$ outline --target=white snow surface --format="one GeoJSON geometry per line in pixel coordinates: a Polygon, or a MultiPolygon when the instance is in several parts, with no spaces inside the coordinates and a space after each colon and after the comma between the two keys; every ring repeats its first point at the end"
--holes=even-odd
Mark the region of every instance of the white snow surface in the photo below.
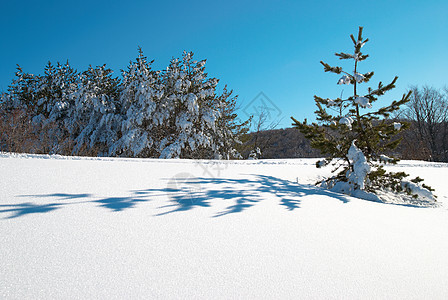
{"type": "Polygon", "coordinates": [[[448,299],[448,213],[446,204],[448,193],[448,164],[404,160],[390,169],[425,178],[425,183],[436,189],[440,206],[435,208],[423,208],[409,204],[395,205],[362,200],[314,187],[313,182],[330,173],[331,167],[315,168],[316,159],[229,161],[90,158],[8,154],[2,153],[0,157],[1,180],[0,185],[0,299],[227,299],[231,298],[274,299],[448,299]]]}

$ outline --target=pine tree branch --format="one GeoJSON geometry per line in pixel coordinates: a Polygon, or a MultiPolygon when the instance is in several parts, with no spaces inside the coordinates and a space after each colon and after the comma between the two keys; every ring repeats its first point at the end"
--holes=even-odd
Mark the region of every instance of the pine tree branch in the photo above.
{"type": "Polygon", "coordinates": [[[323,62],[324,61],[320,61],[320,62],[324,67],[324,71],[326,72],[330,72],[334,73],[339,74],[342,72],[342,68],[340,67],[333,67],[328,64],[323,62]]]}

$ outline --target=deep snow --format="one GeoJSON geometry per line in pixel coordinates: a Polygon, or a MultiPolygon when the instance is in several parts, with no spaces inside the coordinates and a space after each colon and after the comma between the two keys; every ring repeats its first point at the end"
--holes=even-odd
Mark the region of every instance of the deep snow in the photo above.
{"type": "Polygon", "coordinates": [[[98,159],[0,154],[0,299],[139,298],[276,298],[330,298],[448,299],[448,212],[445,203],[448,195],[448,164],[405,161],[394,168],[419,176],[436,189],[440,207],[434,208],[379,203],[353,198],[317,188],[311,184],[330,169],[315,169],[315,159],[268,160],[228,162],[142,159],[98,159]]]}

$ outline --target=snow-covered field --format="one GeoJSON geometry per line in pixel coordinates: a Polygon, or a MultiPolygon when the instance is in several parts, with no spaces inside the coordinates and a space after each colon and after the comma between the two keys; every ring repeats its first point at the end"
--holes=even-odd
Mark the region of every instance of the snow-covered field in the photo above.
{"type": "Polygon", "coordinates": [[[448,164],[404,161],[394,168],[419,176],[436,189],[440,206],[431,208],[370,202],[322,190],[311,185],[322,175],[322,170],[314,167],[315,159],[268,160],[227,162],[139,159],[98,159],[0,154],[0,299],[70,299],[193,298],[197,299],[232,298],[308,299],[319,298],[364,299],[368,298],[407,299],[448,299],[448,204],[448,164]]]}

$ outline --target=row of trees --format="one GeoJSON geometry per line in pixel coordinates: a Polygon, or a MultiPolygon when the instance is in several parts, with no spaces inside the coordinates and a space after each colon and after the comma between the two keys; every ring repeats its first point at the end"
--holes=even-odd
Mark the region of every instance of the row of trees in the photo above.
{"type": "Polygon", "coordinates": [[[148,61],[140,48],[137,60],[131,62],[126,70],[122,72],[122,80],[112,76],[113,72],[105,66],[89,67],[85,72],[77,72],[68,64],[47,65],[43,75],[26,74],[19,66],[15,79],[1,98],[0,106],[1,122],[0,146],[2,151],[10,151],[36,153],[56,153],[64,155],[117,156],[172,158],[211,158],[228,159],[238,157],[235,146],[238,142],[238,137],[247,130],[248,121],[238,123],[236,112],[236,98],[225,86],[221,94],[217,92],[218,79],[208,77],[205,71],[205,60],[199,61],[193,60],[193,53],[184,52],[182,59],[172,59],[166,70],[158,71],[151,68],[153,61],[148,61]]]}

